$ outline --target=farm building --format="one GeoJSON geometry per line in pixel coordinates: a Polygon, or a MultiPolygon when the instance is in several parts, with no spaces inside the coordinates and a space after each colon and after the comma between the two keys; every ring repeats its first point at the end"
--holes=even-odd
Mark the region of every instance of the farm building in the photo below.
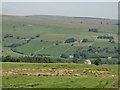
{"type": "Polygon", "coordinates": [[[78,43],[78,41],[73,42],[76,43],[78,43]]]}
{"type": "Polygon", "coordinates": [[[69,58],[73,58],[72,54],[71,56],[70,54],[69,58]]]}
{"type": "Polygon", "coordinates": [[[108,59],[111,59],[113,57],[108,57],[108,59]]]}
{"type": "Polygon", "coordinates": [[[31,40],[27,38],[26,40],[25,38],[26,41],[31,40]]]}
{"type": "Polygon", "coordinates": [[[91,63],[91,61],[89,60],[87,60],[83,63],[86,64],[90,65],[91,63]]]}

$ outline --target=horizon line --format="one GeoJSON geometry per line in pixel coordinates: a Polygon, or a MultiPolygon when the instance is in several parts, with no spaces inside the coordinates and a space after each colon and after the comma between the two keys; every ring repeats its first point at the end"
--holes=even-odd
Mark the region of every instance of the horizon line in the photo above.
{"type": "Polygon", "coordinates": [[[119,19],[108,18],[104,17],[100,17],[90,16],[84,16],[86,17],[82,16],[70,16],[58,15],[41,15],[35,14],[37,15],[33,14],[35,15],[17,15],[5,14],[0,15],[3,16],[20,16],[24,17],[29,16],[56,16],[63,17],[67,17],[80,18],[88,18],[101,19],[106,19],[113,20],[117,20],[119,19]]]}

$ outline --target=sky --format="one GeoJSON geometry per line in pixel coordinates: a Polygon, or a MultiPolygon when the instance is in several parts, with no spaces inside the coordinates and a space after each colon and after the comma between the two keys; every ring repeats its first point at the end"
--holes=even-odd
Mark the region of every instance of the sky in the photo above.
{"type": "Polygon", "coordinates": [[[102,18],[117,19],[118,17],[118,3],[116,2],[3,2],[2,5],[2,14],[5,15],[15,15],[19,16],[36,15],[52,15],[63,16],[80,17],[95,17],[102,18]]]}

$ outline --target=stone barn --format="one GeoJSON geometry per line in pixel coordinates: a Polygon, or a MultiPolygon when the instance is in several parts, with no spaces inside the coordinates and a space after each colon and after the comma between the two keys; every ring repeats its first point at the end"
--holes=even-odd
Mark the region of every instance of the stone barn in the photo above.
{"type": "Polygon", "coordinates": [[[90,60],[86,60],[85,59],[84,64],[86,64],[90,65],[91,63],[91,61],[90,60]]]}

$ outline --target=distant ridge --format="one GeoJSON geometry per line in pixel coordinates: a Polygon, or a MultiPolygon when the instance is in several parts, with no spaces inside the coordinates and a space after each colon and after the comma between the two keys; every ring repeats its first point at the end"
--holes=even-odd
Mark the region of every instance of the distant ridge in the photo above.
{"type": "Polygon", "coordinates": [[[73,17],[76,18],[81,18],[92,19],[98,19],[109,20],[114,20],[112,19],[102,18],[90,17],[73,17]]]}
{"type": "MultiPolygon", "coordinates": [[[[78,16],[74,17],[70,16],[65,16],[53,15],[27,15],[23,16],[18,16],[20,17],[38,17],[42,16],[51,17],[62,17],[75,18],[80,18],[93,19],[98,19],[111,20],[116,20],[114,19],[105,18],[95,17],[76,17],[78,16]]],[[[16,16],[18,15],[0,15],[1,16],[16,16]]]]}
{"type": "Polygon", "coordinates": [[[49,22],[62,23],[79,23],[84,24],[82,23],[91,24],[109,24],[113,25],[117,24],[117,20],[110,19],[104,18],[89,17],[77,17],[63,16],[48,15],[34,15],[20,16],[5,15],[1,15],[4,17],[13,17],[11,18],[16,17],[16,18],[19,17],[17,18],[21,17],[22,18],[23,17],[25,19],[40,20],[49,22]]]}

